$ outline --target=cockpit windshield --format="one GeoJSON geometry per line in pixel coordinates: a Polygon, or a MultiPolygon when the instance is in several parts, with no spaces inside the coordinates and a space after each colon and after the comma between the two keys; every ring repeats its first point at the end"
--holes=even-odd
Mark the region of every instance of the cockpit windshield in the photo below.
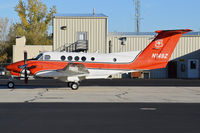
{"type": "Polygon", "coordinates": [[[36,58],[33,59],[36,60],[42,60],[43,53],[39,54],[36,58]]]}

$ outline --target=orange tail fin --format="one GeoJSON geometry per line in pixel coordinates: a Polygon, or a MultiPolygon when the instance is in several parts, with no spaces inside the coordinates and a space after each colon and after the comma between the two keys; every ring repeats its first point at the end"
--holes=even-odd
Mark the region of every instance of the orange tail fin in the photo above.
{"type": "Polygon", "coordinates": [[[133,67],[137,69],[147,70],[152,69],[165,68],[176,46],[182,34],[192,31],[193,30],[187,29],[183,29],[185,30],[160,30],[155,32],[159,34],[156,37],[143,51],[136,59],[133,63],[132,65],[134,65],[133,67]]]}

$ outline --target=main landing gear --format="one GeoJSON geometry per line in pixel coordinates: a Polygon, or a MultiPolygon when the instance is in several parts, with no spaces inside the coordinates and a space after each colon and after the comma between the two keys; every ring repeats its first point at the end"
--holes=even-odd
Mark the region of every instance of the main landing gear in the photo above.
{"type": "Polygon", "coordinates": [[[68,87],[71,87],[72,90],[78,90],[79,87],[79,83],[77,82],[68,82],[68,87]]]}

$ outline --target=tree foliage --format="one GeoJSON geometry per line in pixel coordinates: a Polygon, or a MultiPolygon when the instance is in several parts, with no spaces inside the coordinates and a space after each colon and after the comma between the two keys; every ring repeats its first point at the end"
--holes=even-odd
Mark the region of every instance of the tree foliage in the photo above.
{"type": "Polygon", "coordinates": [[[9,46],[8,43],[7,38],[8,40],[8,22],[9,22],[8,18],[0,18],[0,63],[5,63],[7,61],[8,57],[7,50],[9,46]]]}
{"type": "Polygon", "coordinates": [[[54,5],[48,12],[47,7],[47,6],[40,1],[38,0],[26,0],[29,2],[27,3],[23,2],[25,1],[19,0],[18,4],[16,5],[15,10],[20,18],[20,22],[13,25],[13,26],[10,30],[10,34],[15,33],[14,35],[17,36],[25,36],[27,41],[26,44],[43,45],[44,45],[52,44],[52,40],[53,39],[49,38],[48,31],[49,26],[52,19],[53,14],[56,13],[56,8],[54,5]]]}

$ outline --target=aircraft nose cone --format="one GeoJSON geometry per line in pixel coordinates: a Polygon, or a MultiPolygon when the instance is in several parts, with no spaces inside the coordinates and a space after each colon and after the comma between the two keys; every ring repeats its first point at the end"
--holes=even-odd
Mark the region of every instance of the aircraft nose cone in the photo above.
{"type": "Polygon", "coordinates": [[[7,66],[6,65],[6,69],[9,71],[11,71],[13,69],[13,65],[11,64],[7,66]]]}

